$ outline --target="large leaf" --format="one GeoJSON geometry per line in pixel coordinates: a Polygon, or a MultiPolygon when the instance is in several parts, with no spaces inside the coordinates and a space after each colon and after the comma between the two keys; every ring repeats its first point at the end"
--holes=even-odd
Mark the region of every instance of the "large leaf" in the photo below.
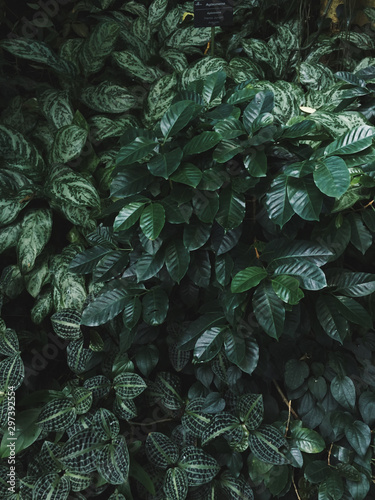
{"type": "Polygon", "coordinates": [[[126,442],[124,436],[118,436],[110,443],[105,445],[97,454],[96,462],[98,471],[103,478],[110,484],[120,485],[127,481],[129,472],[129,454],[126,442]]]}
{"type": "Polygon", "coordinates": [[[166,317],[168,311],[169,305],[169,300],[167,294],[161,288],[155,287],[148,291],[143,298],[142,303],[143,310],[142,311],[143,318],[145,322],[151,325],[158,325],[163,323],[166,317]]]}
{"type": "Polygon", "coordinates": [[[362,125],[354,128],[349,132],[337,139],[332,143],[327,146],[324,151],[324,155],[341,155],[352,154],[357,153],[365,149],[370,146],[375,135],[375,128],[366,125],[362,125]]]}
{"type": "Polygon", "coordinates": [[[287,190],[289,202],[295,213],[297,213],[302,219],[309,220],[319,220],[323,202],[322,196],[320,192],[316,187],[311,179],[307,178],[299,179],[291,177],[288,181],[287,190]]]}
{"type": "Polygon", "coordinates": [[[345,435],[349,442],[353,448],[360,456],[364,457],[370,445],[371,441],[371,431],[368,425],[363,422],[357,420],[345,428],[345,435]]]}
{"type": "Polygon", "coordinates": [[[243,113],[243,122],[246,130],[249,134],[253,131],[255,127],[256,120],[262,113],[271,112],[274,106],[274,94],[270,91],[262,91],[257,93],[252,101],[248,104],[243,113]]]}
{"type": "Polygon", "coordinates": [[[142,160],[152,152],[155,150],[158,145],[157,139],[150,137],[146,137],[138,136],[133,141],[121,148],[117,157],[117,164],[121,166],[131,165],[133,163],[138,162],[142,160]]]}
{"type": "Polygon", "coordinates": [[[237,193],[229,187],[227,187],[220,192],[219,201],[219,209],[216,215],[217,222],[226,230],[231,230],[239,226],[243,221],[245,214],[245,199],[244,195],[237,193]]]}
{"type": "Polygon", "coordinates": [[[271,283],[262,282],[255,291],[252,302],[256,318],[263,330],[270,336],[276,339],[280,337],[284,330],[285,314],[285,308],[283,303],[275,293],[273,290],[271,283]]]}
{"type": "Polygon", "coordinates": [[[147,165],[150,172],[155,176],[162,176],[165,180],[169,178],[171,174],[176,171],[180,164],[183,156],[183,153],[180,147],[166,153],[161,153],[155,156],[149,161],[147,165]]]}
{"type": "Polygon", "coordinates": [[[221,139],[221,135],[216,132],[205,131],[195,136],[188,142],[186,144],[183,151],[185,156],[197,154],[200,154],[210,149],[215,146],[219,143],[221,139]]]}
{"type": "Polygon", "coordinates": [[[328,286],[336,288],[338,292],[346,296],[353,297],[357,297],[369,295],[375,291],[375,275],[361,272],[354,272],[342,270],[338,271],[336,270],[328,275],[328,286]]]}
{"type": "Polygon", "coordinates": [[[334,298],[328,295],[317,297],[316,309],[317,317],[324,331],[332,338],[342,343],[349,332],[349,327],[346,319],[342,315],[334,298]]]}
{"type": "Polygon", "coordinates": [[[165,222],[165,211],[163,206],[159,203],[151,203],[144,208],[141,215],[140,220],[140,225],[141,229],[145,236],[151,240],[155,240],[159,235],[164,226],[165,222]]]}
{"type": "Polygon", "coordinates": [[[282,264],[278,266],[274,269],[274,275],[280,275],[285,274],[295,276],[299,280],[301,288],[308,290],[319,290],[325,288],[327,285],[326,278],[323,272],[319,267],[307,260],[289,258],[284,260],[282,264]]]}
{"type": "Polygon", "coordinates": [[[313,430],[308,428],[304,428],[299,425],[292,426],[291,435],[295,441],[298,448],[302,451],[306,453],[320,453],[325,447],[325,443],[323,438],[317,432],[313,430]]]}
{"type": "Polygon", "coordinates": [[[181,241],[178,240],[169,242],[168,246],[167,246],[165,255],[166,261],[166,265],[169,273],[173,280],[179,283],[186,273],[189,265],[190,259],[190,254],[181,241]]]}
{"type": "Polygon", "coordinates": [[[234,293],[240,293],[248,290],[256,286],[263,280],[267,277],[267,272],[264,268],[258,267],[249,267],[237,273],[234,277],[231,284],[231,291],[234,293]]]}
{"type": "Polygon", "coordinates": [[[299,287],[300,283],[297,279],[291,276],[285,275],[282,275],[274,277],[271,282],[273,289],[278,297],[284,302],[293,305],[297,304],[303,298],[304,294],[299,287]]]}
{"type": "Polygon", "coordinates": [[[317,163],[316,167],[313,173],[314,182],[321,192],[329,196],[337,198],[343,195],[348,190],[350,183],[350,176],[349,171],[344,160],[336,156],[331,156],[317,163]]]}
{"type": "Polygon", "coordinates": [[[355,405],[356,395],[355,387],[353,381],[347,376],[342,376],[336,375],[331,383],[331,391],[332,395],[338,403],[342,406],[347,409],[354,409],[355,405]]]}
{"type": "Polygon", "coordinates": [[[115,288],[115,289],[106,291],[100,295],[85,308],[82,315],[81,324],[89,326],[95,326],[103,324],[117,316],[124,308],[127,300],[127,292],[125,288],[115,288]]]}
{"type": "Polygon", "coordinates": [[[251,374],[257,366],[259,358],[259,347],[255,340],[249,335],[237,334],[237,332],[229,332],[226,336],[224,346],[225,344],[225,352],[228,359],[246,373],[251,374]]]}
{"type": "Polygon", "coordinates": [[[290,220],[294,213],[292,208],[288,199],[287,191],[288,177],[284,175],[279,175],[273,181],[270,188],[267,193],[266,198],[266,207],[270,218],[277,224],[282,227],[290,220]]]}
{"type": "Polygon", "coordinates": [[[191,101],[180,101],[172,105],[164,115],[160,123],[160,127],[163,134],[166,140],[170,135],[173,135],[185,127],[193,117],[196,111],[196,105],[191,101]]]}

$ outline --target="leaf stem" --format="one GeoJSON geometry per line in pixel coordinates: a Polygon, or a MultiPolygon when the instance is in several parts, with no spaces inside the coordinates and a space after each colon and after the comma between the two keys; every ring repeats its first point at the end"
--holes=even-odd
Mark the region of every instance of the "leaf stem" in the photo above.
{"type": "Polygon", "coordinates": [[[291,400],[290,403],[282,391],[279,385],[275,379],[272,379],[272,381],[281,397],[283,401],[290,410],[290,412],[296,419],[300,420],[299,416],[291,406],[291,400]]]}
{"type": "Polygon", "coordinates": [[[157,424],[173,421],[175,419],[171,418],[164,418],[166,419],[162,419],[150,422],[140,422],[128,421],[128,423],[132,425],[143,426],[151,426],[157,424]]]}

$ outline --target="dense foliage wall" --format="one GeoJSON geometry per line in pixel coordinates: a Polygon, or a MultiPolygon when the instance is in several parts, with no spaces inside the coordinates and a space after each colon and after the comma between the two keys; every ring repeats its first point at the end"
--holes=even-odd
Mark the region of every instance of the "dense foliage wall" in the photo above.
{"type": "Polygon", "coordinates": [[[29,4],[28,17],[3,8],[2,27],[10,30],[1,42],[0,100],[4,108],[0,118],[0,411],[1,441],[0,490],[2,498],[21,499],[244,499],[360,500],[373,497],[373,426],[375,421],[374,322],[375,274],[373,236],[375,232],[374,192],[375,82],[374,34],[375,8],[353,2],[266,1],[248,0],[235,3],[233,27],[211,29],[193,27],[193,2],[88,0],[77,2],[58,0],[29,4]]]}

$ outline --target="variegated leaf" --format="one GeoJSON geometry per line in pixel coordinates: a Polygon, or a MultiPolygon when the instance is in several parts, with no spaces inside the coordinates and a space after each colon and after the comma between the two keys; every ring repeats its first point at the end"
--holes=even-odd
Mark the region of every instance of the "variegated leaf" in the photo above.
{"type": "Polygon", "coordinates": [[[106,440],[113,439],[117,437],[120,431],[120,426],[119,422],[117,418],[112,412],[105,408],[100,408],[95,414],[92,423],[92,428],[96,435],[102,440],[106,440]]]}
{"type": "Polygon", "coordinates": [[[21,232],[18,239],[16,247],[18,260],[19,265],[22,273],[26,273],[34,268],[36,258],[41,252],[49,240],[52,229],[52,212],[48,209],[37,209],[28,212],[23,219],[21,232]]]}
{"type": "Polygon", "coordinates": [[[84,73],[87,75],[98,72],[103,66],[106,58],[112,51],[120,31],[120,26],[115,22],[108,22],[104,21],[104,22],[99,23],[85,40],[80,50],[79,55],[80,61],[83,67],[84,73]]]}
{"type": "Polygon", "coordinates": [[[64,431],[74,423],[77,414],[72,399],[55,399],[48,402],[43,408],[39,416],[37,423],[41,426],[44,431],[54,432],[59,431],[64,431]]]}
{"type": "Polygon", "coordinates": [[[85,348],[83,344],[83,340],[75,340],[71,341],[67,347],[67,363],[69,367],[74,373],[78,374],[82,373],[86,371],[90,368],[90,364],[94,359],[94,352],[90,349],[85,348]]]}
{"type": "Polygon", "coordinates": [[[45,171],[45,166],[44,161],[37,148],[20,133],[16,130],[4,125],[0,125],[0,149],[2,156],[6,162],[7,167],[13,171],[19,172],[34,181],[42,181],[45,171]]]}
{"type": "Polygon", "coordinates": [[[68,478],[64,476],[61,477],[58,473],[50,473],[40,477],[33,486],[32,499],[49,500],[67,500],[69,496],[71,484],[68,478]]]}
{"type": "Polygon", "coordinates": [[[121,87],[107,81],[105,81],[95,86],[87,87],[81,92],[81,99],[85,105],[86,105],[90,108],[100,112],[113,113],[123,113],[134,107],[136,103],[136,99],[125,87],[121,87]]]}
{"type": "Polygon", "coordinates": [[[162,404],[167,408],[171,410],[176,410],[180,409],[183,404],[181,396],[181,386],[180,379],[175,375],[171,373],[167,372],[159,372],[156,377],[155,384],[158,390],[162,396],[161,399],[162,404]]]}
{"type": "Polygon", "coordinates": [[[196,28],[193,26],[187,26],[189,27],[180,28],[175,31],[166,41],[166,46],[182,50],[192,46],[201,46],[207,44],[210,39],[211,33],[210,28],[196,28]]]}
{"type": "Polygon", "coordinates": [[[147,65],[132,52],[130,51],[123,51],[121,52],[115,52],[111,55],[113,59],[120,69],[124,70],[128,73],[133,77],[138,79],[146,83],[152,83],[158,79],[163,75],[162,71],[156,67],[152,67],[147,65]]]}
{"type": "Polygon", "coordinates": [[[248,483],[245,480],[242,475],[235,477],[226,470],[220,477],[220,482],[221,486],[225,492],[231,500],[254,500],[254,495],[252,490],[248,483]]]}
{"type": "Polygon", "coordinates": [[[114,378],[113,384],[115,390],[117,394],[120,398],[127,399],[133,399],[143,392],[147,386],[146,384],[140,376],[134,373],[123,373],[114,378]]]}
{"type": "Polygon", "coordinates": [[[147,98],[147,103],[145,107],[144,114],[145,123],[148,125],[152,125],[163,116],[171,104],[176,93],[177,77],[174,73],[171,75],[164,75],[151,86],[147,98]]]}
{"type": "Polygon", "coordinates": [[[73,309],[63,309],[53,315],[51,319],[52,326],[56,334],[62,338],[69,340],[74,340],[78,339],[82,337],[82,333],[80,328],[81,314],[77,311],[73,309]]]}
{"type": "Polygon", "coordinates": [[[288,460],[285,456],[279,449],[281,447],[287,447],[287,442],[283,435],[274,427],[270,425],[263,425],[257,430],[251,431],[249,437],[249,446],[251,450],[258,459],[264,462],[279,465],[288,463],[288,460]]]}
{"type": "Polygon", "coordinates": [[[105,397],[109,394],[111,387],[110,380],[103,375],[97,375],[84,381],[83,386],[91,391],[92,395],[95,400],[105,397]]]}
{"type": "Polygon", "coordinates": [[[52,198],[60,203],[67,203],[79,207],[87,207],[98,208],[100,205],[99,195],[93,185],[82,175],[74,171],[68,167],[58,165],[54,171],[47,186],[48,193],[52,198]]]}
{"type": "Polygon", "coordinates": [[[95,433],[89,428],[78,432],[68,439],[68,440],[63,447],[59,458],[68,470],[80,472],[85,474],[95,471],[98,451],[103,447],[103,444],[95,433]]]}
{"type": "Polygon", "coordinates": [[[66,76],[67,73],[74,74],[73,67],[54,53],[46,43],[28,38],[14,38],[6,40],[3,40],[0,45],[3,49],[7,50],[17,57],[30,60],[39,63],[46,64],[59,73],[66,76]]]}
{"type": "Polygon", "coordinates": [[[24,365],[19,353],[10,356],[1,361],[0,362],[0,387],[2,391],[6,391],[7,387],[12,387],[14,391],[19,388],[22,384],[23,380],[25,376],[25,372],[24,365]]]}
{"type": "Polygon", "coordinates": [[[118,436],[111,443],[104,446],[97,454],[96,464],[99,472],[104,479],[110,484],[122,484],[127,481],[129,470],[129,455],[128,450],[124,436],[118,436]]]}
{"type": "Polygon", "coordinates": [[[38,100],[41,111],[50,123],[54,125],[58,129],[72,124],[73,118],[74,117],[73,110],[69,101],[68,91],[60,91],[53,89],[49,89],[41,94],[38,100]]]}
{"type": "Polygon", "coordinates": [[[67,163],[71,160],[79,156],[86,142],[88,131],[76,125],[67,125],[59,129],[55,137],[51,152],[51,163],[67,163]]]}
{"type": "Polygon", "coordinates": [[[37,297],[31,310],[31,316],[32,322],[38,325],[52,312],[54,305],[53,294],[52,289],[48,288],[42,291],[37,297]]]}
{"type": "Polygon", "coordinates": [[[19,352],[19,343],[18,338],[16,332],[12,329],[8,328],[4,330],[6,331],[0,333],[0,353],[5,356],[13,356],[19,352]]]}
{"type": "Polygon", "coordinates": [[[130,399],[125,400],[117,396],[116,397],[113,404],[113,410],[116,415],[119,419],[126,420],[131,420],[137,416],[137,409],[135,404],[133,400],[128,400],[130,399]]]}
{"type": "Polygon", "coordinates": [[[264,411],[262,395],[254,394],[244,394],[240,399],[237,404],[237,410],[239,414],[241,421],[245,423],[246,426],[250,431],[259,427],[263,419],[263,415],[264,411]]]}
{"type": "Polygon", "coordinates": [[[240,423],[239,419],[230,413],[226,412],[221,412],[213,416],[213,417],[209,424],[204,430],[202,436],[202,446],[204,446],[211,441],[216,438],[220,436],[224,438],[230,443],[239,443],[242,441],[244,434],[244,430],[240,423]]]}
{"type": "Polygon", "coordinates": [[[220,469],[220,466],[214,458],[200,449],[192,446],[190,446],[183,450],[179,459],[178,466],[186,473],[188,480],[188,486],[199,486],[209,482],[216,476],[220,469]]]}
{"type": "Polygon", "coordinates": [[[165,16],[168,5],[168,0],[153,0],[150,5],[148,9],[148,21],[153,31],[155,31],[165,16]]]}
{"type": "Polygon", "coordinates": [[[72,392],[75,408],[78,415],[86,413],[90,410],[93,400],[93,396],[92,391],[84,387],[77,387],[72,392]]]}
{"type": "Polygon", "coordinates": [[[27,273],[25,276],[25,287],[29,294],[35,298],[40,293],[42,288],[50,279],[48,256],[43,255],[38,258],[34,267],[31,272],[27,273]]]}
{"type": "Polygon", "coordinates": [[[202,398],[196,398],[190,401],[187,405],[184,413],[181,419],[181,422],[184,428],[188,430],[193,436],[197,437],[201,437],[208,426],[211,422],[212,416],[202,411],[203,403],[204,405],[205,398],[201,397],[202,398]]]}
{"type": "Polygon", "coordinates": [[[187,475],[185,471],[177,467],[173,468],[169,468],[166,472],[164,478],[163,486],[163,490],[168,500],[185,500],[187,496],[188,492],[188,479],[187,475]]]}
{"type": "Polygon", "coordinates": [[[0,254],[9,248],[15,247],[18,241],[21,231],[21,227],[22,227],[20,223],[14,223],[5,227],[0,229],[0,254]]]}
{"type": "Polygon", "coordinates": [[[145,445],[145,449],[148,460],[154,465],[163,469],[166,469],[176,463],[179,455],[179,450],[177,445],[167,436],[159,432],[152,432],[148,434],[145,445]]]}

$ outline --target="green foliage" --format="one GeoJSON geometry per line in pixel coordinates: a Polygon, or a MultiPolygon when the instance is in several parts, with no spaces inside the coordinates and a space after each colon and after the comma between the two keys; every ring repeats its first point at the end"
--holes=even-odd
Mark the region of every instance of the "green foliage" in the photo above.
{"type": "MultiPolygon", "coordinates": [[[[298,497],[304,500],[361,500],[373,496],[372,476],[375,396],[373,314],[375,283],[373,259],[374,209],[375,71],[373,25],[331,33],[314,6],[305,20],[307,2],[241,1],[234,5],[234,26],[216,29],[214,47],[208,48],[212,30],[192,26],[193,4],[163,0],[122,2],[94,0],[63,6],[37,39],[14,36],[0,42],[2,53],[0,140],[0,403],[1,441],[0,490],[4,498],[82,499],[91,496],[113,499],[261,499],[298,497]],[[8,489],[9,464],[13,457],[16,470],[14,492],[8,489]],[[14,455],[8,444],[15,437],[14,455]]],[[[373,8],[365,12],[373,22],[373,8]]]]}

